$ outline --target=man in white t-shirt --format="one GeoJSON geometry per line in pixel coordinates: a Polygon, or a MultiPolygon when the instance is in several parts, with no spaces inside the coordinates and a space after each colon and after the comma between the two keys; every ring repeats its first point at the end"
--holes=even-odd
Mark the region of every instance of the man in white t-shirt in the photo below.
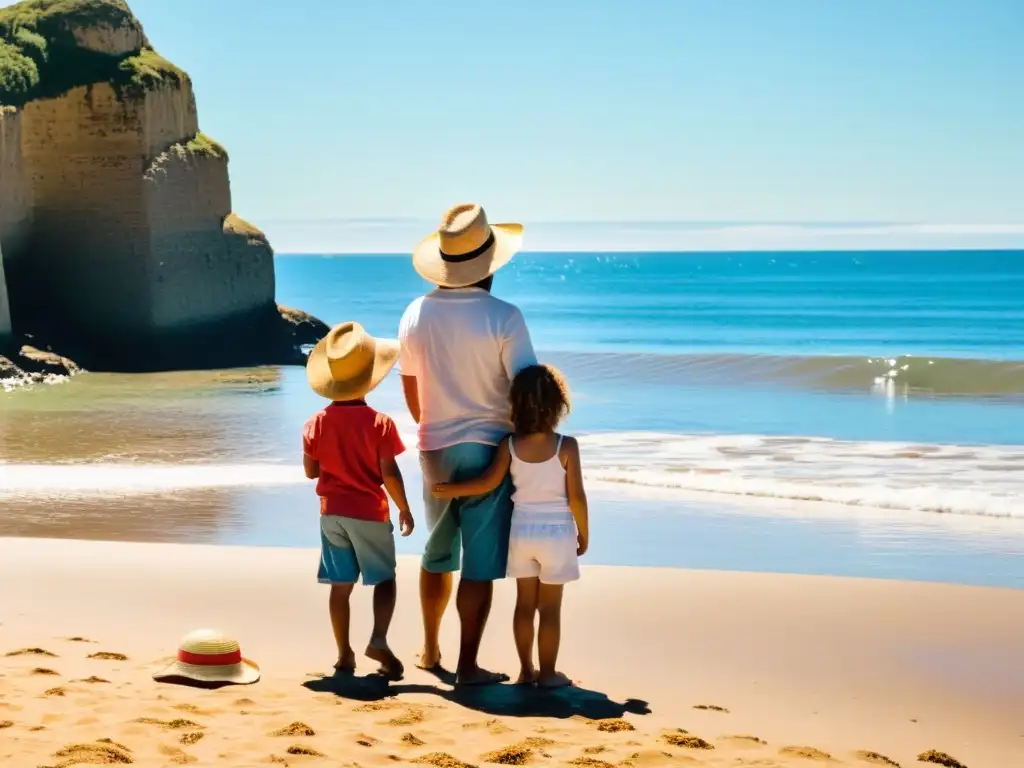
{"type": "Polygon", "coordinates": [[[452,573],[460,569],[460,539],[462,571],[456,602],[461,624],[461,640],[456,682],[461,685],[479,685],[507,681],[507,676],[482,669],[478,663],[478,651],[491,604],[494,579],[505,578],[511,517],[511,484],[508,479],[492,494],[448,501],[435,499],[430,491],[435,483],[475,478],[489,467],[501,439],[512,430],[509,400],[510,381],[520,369],[538,362],[520,309],[491,295],[492,276],[521,248],[522,226],[518,224],[489,224],[481,206],[466,203],[447,210],[439,230],[419,243],[413,255],[414,267],[423,278],[439,287],[412,303],[402,317],[399,333],[402,383],[410,413],[417,422],[427,524],[430,533],[421,564],[420,589],[425,635],[420,666],[428,670],[440,668],[439,629],[452,590],[452,573]]]}

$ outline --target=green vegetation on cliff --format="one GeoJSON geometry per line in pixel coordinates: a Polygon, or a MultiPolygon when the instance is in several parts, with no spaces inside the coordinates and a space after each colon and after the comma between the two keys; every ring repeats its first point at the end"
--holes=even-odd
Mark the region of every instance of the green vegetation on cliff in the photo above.
{"type": "Polygon", "coordinates": [[[134,92],[141,92],[165,84],[179,84],[187,79],[185,73],[157,54],[146,42],[141,26],[124,0],[26,0],[0,10],[0,104],[20,106],[33,99],[57,96],[76,86],[106,81],[118,88],[134,92]],[[118,54],[88,49],[75,37],[84,30],[96,30],[99,36],[117,30],[124,38],[138,37],[138,49],[118,54]]]}
{"type": "Polygon", "coordinates": [[[206,134],[200,132],[185,144],[185,149],[190,153],[194,155],[201,155],[216,159],[228,160],[228,153],[224,147],[206,134]]]}

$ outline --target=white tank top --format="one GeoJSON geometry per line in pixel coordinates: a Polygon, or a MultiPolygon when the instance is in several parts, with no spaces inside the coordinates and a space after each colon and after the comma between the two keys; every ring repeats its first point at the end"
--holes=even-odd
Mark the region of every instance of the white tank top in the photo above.
{"type": "Polygon", "coordinates": [[[543,462],[525,462],[518,458],[514,446],[514,438],[509,439],[509,448],[511,460],[510,471],[514,486],[514,491],[511,497],[515,510],[525,509],[559,511],[568,511],[568,500],[566,488],[566,471],[560,460],[560,452],[563,436],[559,435],[555,453],[551,458],[543,462]]]}

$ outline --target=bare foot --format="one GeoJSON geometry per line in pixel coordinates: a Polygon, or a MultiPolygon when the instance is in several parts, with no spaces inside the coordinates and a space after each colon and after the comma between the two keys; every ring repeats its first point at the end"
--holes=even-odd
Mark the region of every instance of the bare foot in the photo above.
{"type": "Polygon", "coordinates": [[[343,653],[335,664],[334,667],[335,673],[341,674],[348,673],[354,673],[356,668],[356,664],[354,652],[348,651],[347,653],[343,653]]]}
{"type": "Polygon", "coordinates": [[[509,680],[509,676],[502,673],[493,672],[477,667],[473,669],[462,671],[458,671],[455,683],[456,686],[476,686],[489,685],[507,682],[509,680]]]}
{"type": "Polygon", "coordinates": [[[381,664],[379,672],[392,680],[400,680],[404,674],[404,667],[400,660],[396,657],[384,640],[376,640],[371,640],[365,651],[365,655],[369,658],[381,664]]]}
{"type": "Polygon", "coordinates": [[[431,652],[425,650],[417,657],[416,666],[421,669],[428,671],[439,669],[441,666],[441,655],[439,650],[431,652]]]}
{"type": "Polygon", "coordinates": [[[531,685],[535,683],[538,676],[536,670],[532,667],[523,667],[516,683],[518,685],[531,685]]]}
{"type": "Polygon", "coordinates": [[[572,686],[573,682],[570,678],[560,672],[556,672],[540,677],[537,681],[538,687],[551,689],[572,686]]]}

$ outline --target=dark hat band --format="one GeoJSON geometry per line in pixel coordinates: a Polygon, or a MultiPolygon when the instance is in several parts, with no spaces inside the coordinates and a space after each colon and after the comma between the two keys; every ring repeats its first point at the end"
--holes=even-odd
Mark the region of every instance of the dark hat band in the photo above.
{"type": "Polygon", "coordinates": [[[477,258],[489,250],[495,244],[495,236],[492,228],[488,237],[480,247],[466,253],[458,254],[450,254],[443,251],[439,250],[442,260],[448,263],[462,263],[477,258]]]}

